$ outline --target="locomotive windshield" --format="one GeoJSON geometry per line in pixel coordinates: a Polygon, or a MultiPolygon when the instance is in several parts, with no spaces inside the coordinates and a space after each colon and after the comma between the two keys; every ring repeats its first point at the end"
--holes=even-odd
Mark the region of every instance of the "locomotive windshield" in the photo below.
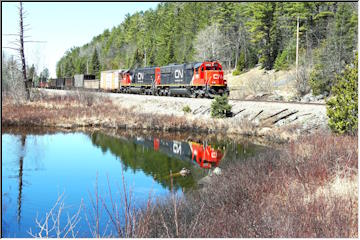
{"type": "Polygon", "coordinates": [[[221,70],[219,66],[215,65],[213,66],[206,66],[206,70],[221,70]]]}
{"type": "Polygon", "coordinates": [[[209,66],[211,67],[206,67],[206,70],[220,70],[218,66],[209,66]]]}

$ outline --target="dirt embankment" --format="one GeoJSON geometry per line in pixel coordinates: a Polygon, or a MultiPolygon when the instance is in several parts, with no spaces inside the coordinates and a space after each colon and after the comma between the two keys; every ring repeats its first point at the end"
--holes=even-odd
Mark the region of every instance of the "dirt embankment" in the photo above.
{"type": "Polygon", "coordinates": [[[292,67],[288,70],[282,70],[278,71],[272,70],[265,70],[258,66],[236,76],[234,76],[230,72],[223,77],[227,80],[230,91],[230,98],[247,100],[256,99],[280,101],[305,102],[325,103],[325,95],[320,95],[314,96],[308,86],[301,81],[303,79],[296,80],[296,71],[295,67],[292,67]],[[303,96],[299,96],[298,90],[300,88],[302,91],[309,92],[303,96]]]}
{"type": "Polygon", "coordinates": [[[269,139],[288,140],[306,132],[310,132],[316,129],[327,129],[326,109],[324,105],[309,105],[285,103],[252,102],[229,100],[235,116],[225,119],[214,119],[210,117],[211,99],[200,99],[173,97],[164,97],[137,95],[108,93],[54,90],[35,90],[34,95],[34,101],[15,105],[9,102],[3,102],[3,112],[2,125],[11,125],[53,126],[66,128],[85,127],[113,128],[118,129],[141,129],[175,131],[184,131],[188,130],[202,132],[220,133],[231,135],[265,136],[269,139]],[[192,110],[188,114],[182,110],[186,105],[192,110]]]}

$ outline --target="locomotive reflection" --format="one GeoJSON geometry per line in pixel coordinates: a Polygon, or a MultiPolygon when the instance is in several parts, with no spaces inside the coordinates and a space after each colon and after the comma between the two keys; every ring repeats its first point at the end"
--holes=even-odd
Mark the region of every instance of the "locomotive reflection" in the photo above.
{"type": "Polygon", "coordinates": [[[207,169],[218,166],[220,162],[224,157],[224,153],[222,149],[213,147],[206,142],[207,141],[202,142],[186,141],[188,142],[164,140],[157,138],[136,138],[135,143],[143,145],[148,148],[152,148],[156,151],[161,152],[169,156],[179,158],[182,160],[190,161],[195,163],[201,167],[207,169]]]}

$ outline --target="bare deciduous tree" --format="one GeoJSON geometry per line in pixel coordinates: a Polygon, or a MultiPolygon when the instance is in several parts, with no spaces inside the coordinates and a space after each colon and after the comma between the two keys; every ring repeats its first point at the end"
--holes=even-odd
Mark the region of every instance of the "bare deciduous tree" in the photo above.
{"type": "Polygon", "coordinates": [[[227,62],[231,61],[232,54],[233,50],[233,43],[223,35],[219,28],[215,25],[211,25],[200,32],[197,37],[195,44],[195,48],[197,53],[196,59],[201,61],[213,59],[215,60],[219,60],[222,62],[227,62]]]}
{"type": "Polygon", "coordinates": [[[13,41],[9,42],[11,43],[13,47],[4,47],[18,52],[21,63],[21,70],[23,83],[25,91],[25,94],[26,100],[30,100],[30,90],[31,84],[29,84],[27,80],[26,67],[26,62],[25,55],[24,44],[30,42],[43,42],[41,41],[34,41],[24,40],[30,36],[25,36],[24,34],[27,30],[28,24],[24,24],[24,20],[26,17],[26,11],[24,10],[22,2],[20,2],[18,7],[19,13],[19,29],[18,33],[14,34],[3,34],[5,35],[19,37],[13,41]]]}

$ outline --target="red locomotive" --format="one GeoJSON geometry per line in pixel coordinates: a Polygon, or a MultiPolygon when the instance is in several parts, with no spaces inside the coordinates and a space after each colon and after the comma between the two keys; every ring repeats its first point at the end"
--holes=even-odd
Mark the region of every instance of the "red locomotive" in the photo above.
{"type": "Polygon", "coordinates": [[[227,82],[224,78],[224,73],[221,64],[216,61],[210,61],[206,62],[200,62],[176,65],[176,64],[160,67],[151,67],[141,68],[120,72],[120,81],[119,92],[155,95],[176,96],[203,97],[213,97],[217,95],[229,94],[229,90],[227,86],[227,82]]]}

